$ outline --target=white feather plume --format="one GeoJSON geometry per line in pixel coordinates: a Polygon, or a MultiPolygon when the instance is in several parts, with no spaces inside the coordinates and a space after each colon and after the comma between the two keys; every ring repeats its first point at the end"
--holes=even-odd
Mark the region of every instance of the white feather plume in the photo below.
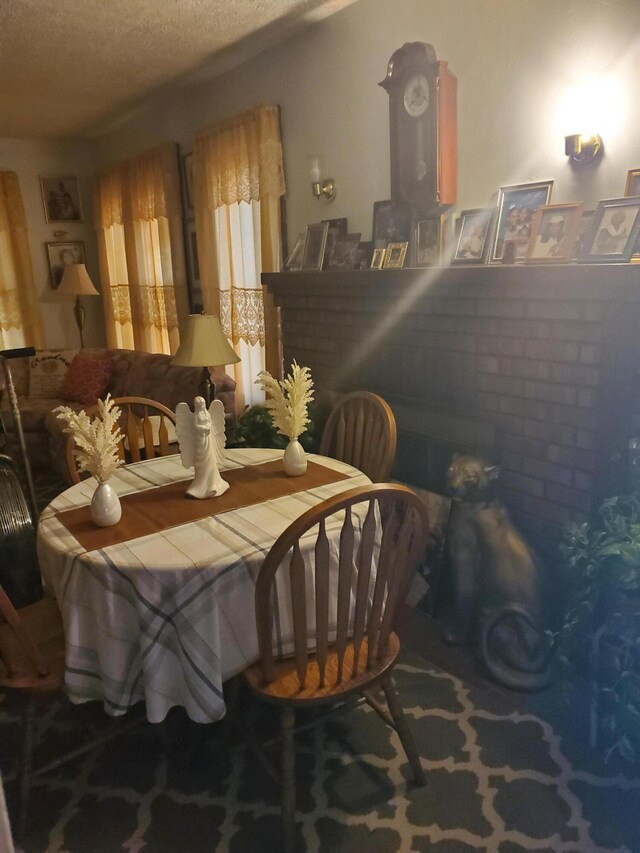
{"type": "Polygon", "coordinates": [[[258,375],[256,382],[262,389],[266,396],[265,405],[271,415],[274,425],[278,432],[286,436],[292,441],[298,438],[304,431],[309,422],[308,411],[308,405],[313,399],[313,381],[308,367],[300,367],[294,359],[290,373],[280,383],[267,371],[261,371],[258,375]]]}

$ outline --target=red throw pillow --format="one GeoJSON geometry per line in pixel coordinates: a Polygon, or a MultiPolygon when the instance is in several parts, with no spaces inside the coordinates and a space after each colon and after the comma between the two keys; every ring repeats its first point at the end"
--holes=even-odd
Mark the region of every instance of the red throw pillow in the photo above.
{"type": "Polygon", "coordinates": [[[85,404],[94,404],[99,399],[105,396],[113,369],[112,361],[108,358],[94,358],[78,354],[74,358],[69,367],[61,393],[62,400],[79,402],[85,404]]]}

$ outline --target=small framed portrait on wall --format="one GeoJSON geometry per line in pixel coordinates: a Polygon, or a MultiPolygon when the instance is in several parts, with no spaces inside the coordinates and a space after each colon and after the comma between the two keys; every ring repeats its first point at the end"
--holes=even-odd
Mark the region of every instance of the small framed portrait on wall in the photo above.
{"type": "Polygon", "coordinates": [[[640,196],[605,200],[599,203],[582,247],[578,260],[585,263],[629,262],[637,243],[640,230],[640,196]]]}
{"type": "Polygon", "coordinates": [[[51,178],[41,177],[40,182],[46,223],[61,222],[83,222],[78,176],[61,176],[51,178]]]}
{"type": "Polygon", "coordinates": [[[504,262],[503,254],[509,245],[509,261],[521,262],[525,259],[531,234],[532,220],[538,208],[549,204],[553,184],[553,180],[501,187],[498,194],[498,215],[491,257],[492,262],[504,262]]]}
{"type": "Polygon", "coordinates": [[[487,253],[490,243],[491,230],[495,211],[490,209],[477,209],[463,210],[458,220],[454,252],[451,260],[451,264],[481,264],[485,262],[487,253]]]}
{"type": "Polygon", "coordinates": [[[80,241],[70,241],[66,242],[47,242],[46,245],[50,278],[50,285],[54,290],[58,288],[62,280],[64,270],[67,265],[85,263],[85,249],[84,242],[80,241]]]}
{"type": "Polygon", "coordinates": [[[539,208],[532,223],[532,231],[526,257],[526,263],[560,263],[572,261],[576,238],[582,215],[583,204],[578,203],[543,206],[539,208]]]}

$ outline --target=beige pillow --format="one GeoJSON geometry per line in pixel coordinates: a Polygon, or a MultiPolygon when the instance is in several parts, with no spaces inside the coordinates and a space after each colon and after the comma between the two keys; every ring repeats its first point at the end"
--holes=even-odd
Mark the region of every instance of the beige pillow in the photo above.
{"type": "Polygon", "coordinates": [[[41,350],[29,360],[29,397],[34,398],[45,398],[52,399],[59,398],[62,386],[66,377],[71,362],[78,351],[74,350],[41,350]]]}

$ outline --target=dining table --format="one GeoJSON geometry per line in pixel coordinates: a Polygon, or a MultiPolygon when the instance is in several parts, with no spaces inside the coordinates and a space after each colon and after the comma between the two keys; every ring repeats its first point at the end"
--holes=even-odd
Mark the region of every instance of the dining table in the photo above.
{"type": "MultiPolygon", "coordinates": [[[[220,470],[231,487],[222,495],[197,501],[184,496],[194,470],[184,468],[179,455],[160,457],[120,467],[109,479],[122,503],[122,520],[112,527],[98,527],[90,520],[90,502],[97,483],[89,478],[63,491],[43,510],[38,527],[38,556],[46,588],[57,598],[65,633],[65,688],[72,703],[101,700],[108,714],[120,716],[137,703],[144,700],[148,721],[161,722],[173,706],[182,706],[193,721],[209,724],[225,716],[223,683],[259,659],[254,604],[255,582],[271,545],[295,519],[327,498],[371,482],[365,474],[346,463],[308,453],[308,469],[301,477],[287,477],[282,466],[283,450],[256,448],[227,449],[220,470]]],[[[287,572],[279,572],[274,599],[274,647],[281,655],[291,652],[292,629],[290,589],[287,572]]],[[[303,548],[306,572],[313,573],[313,536],[303,548]]],[[[326,525],[329,541],[337,552],[340,524],[326,525]]],[[[356,506],[353,513],[356,543],[362,519],[356,506]]]]}

